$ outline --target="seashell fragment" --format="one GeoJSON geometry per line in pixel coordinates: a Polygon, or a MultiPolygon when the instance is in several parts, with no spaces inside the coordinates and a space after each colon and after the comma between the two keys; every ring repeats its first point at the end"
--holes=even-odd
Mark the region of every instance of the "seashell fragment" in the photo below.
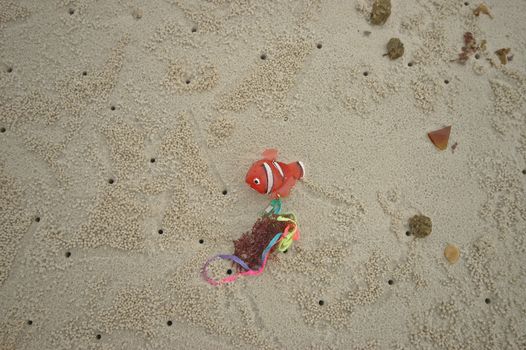
{"type": "Polygon", "coordinates": [[[508,63],[508,55],[511,51],[511,48],[503,48],[496,51],[495,50],[495,54],[499,57],[500,62],[504,65],[508,63]]]}
{"type": "Polygon", "coordinates": [[[459,259],[460,255],[460,251],[459,248],[454,245],[450,244],[448,244],[444,250],[444,255],[448,262],[452,264],[456,263],[459,259]]]}
{"type": "Polygon", "coordinates": [[[489,11],[489,9],[486,4],[481,4],[473,11],[474,15],[478,17],[481,13],[484,14],[488,15],[492,20],[493,18],[493,17],[489,11]]]}
{"type": "Polygon", "coordinates": [[[451,126],[449,126],[444,128],[430,132],[429,131],[428,136],[433,144],[439,149],[444,151],[447,147],[451,129],[451,126]]]}

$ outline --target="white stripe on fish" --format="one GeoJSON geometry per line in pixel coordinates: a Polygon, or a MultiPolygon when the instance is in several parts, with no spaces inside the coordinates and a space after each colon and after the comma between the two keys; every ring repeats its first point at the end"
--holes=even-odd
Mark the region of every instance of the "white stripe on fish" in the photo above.
{"type": "Polygon", "coordinates": [[[298,161],[298,163],[300,166],[302,170],[302,174],[301,178],[303,178],[305,175],[305,169],[304,164],[300,161],[298,161]]]}
{"type": "Polygon", "coordinates": [[[263,165],[265,169],[267,177],[267,189],[266,193],[269,194],[271,193],[274,183],[274,180],[272,171],[269,165],[265,162],[264,161],[263,165]]]}
{"type": "Polygon", "coordinates": [[[280,174],[283,179],[285,178],[284,173],[282,169],[279,164],[275,161],[273,161],[273,164],[280,174]]]}

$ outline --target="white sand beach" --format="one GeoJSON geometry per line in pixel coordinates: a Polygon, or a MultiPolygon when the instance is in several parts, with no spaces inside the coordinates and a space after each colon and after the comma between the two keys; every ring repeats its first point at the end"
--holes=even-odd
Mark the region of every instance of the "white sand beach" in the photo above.
{"type": "MultiPolygon", "coordinates": [[[[478,2],[454,0],[391,1],[391,14],[383,24],[370,23],[374,0],[331,1],[313,0],[117,0],[0,0],[0,349],[526,349],[526,1],[514,0],[478,2]],[[244,276],[224,286],[208,285],[199,272],[207,259],[217,254],[234,254],[234,241],[250,230],[270,200],[244,183],[248,169],[268,147],[278,149],[280,162],[303,161],[307,174],[282,201],[284,211],[296,213],[301,236],[286,253],[276,252],[261,276],[244,276]],[[408,224],[413,215],[426,215],[432,222],[431,234],[419,238],[408,224]],[[441,151],[429,140],[428,133],[451,125],[447,148],[441,151]],[[386,56],[389,39],[398,37],[404,46],[403,55],[395,59],[386,56]],[[450,244],[448,254],[460,253],[456,262],[449,262],[443,253],[450,244]],[[489,13],[473,13],[483,3],[489,13]],[[507,48],[501,61],[496,51],[507,48]]],[[[221,260],[211,265],[213,278],[225,278],[232,264],[221,260]]]]}

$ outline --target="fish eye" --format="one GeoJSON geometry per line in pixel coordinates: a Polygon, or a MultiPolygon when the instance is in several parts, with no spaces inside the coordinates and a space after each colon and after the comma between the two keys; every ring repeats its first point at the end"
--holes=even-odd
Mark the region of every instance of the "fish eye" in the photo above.
{"type": "Polygon", "coordinates": [[[257,178],[255,178],[254,181],[255,184],[258,185],[260,184],[260,180],[257,178]]]}

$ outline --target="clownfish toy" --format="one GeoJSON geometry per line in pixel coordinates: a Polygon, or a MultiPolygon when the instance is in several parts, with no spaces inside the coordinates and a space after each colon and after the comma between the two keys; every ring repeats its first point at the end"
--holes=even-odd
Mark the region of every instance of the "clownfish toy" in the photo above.
{"type": "Polygon", "coordinates": [[[290,191],[297,181],[303,178],[305,174],[304,164],[299,161],[287,164],[276,161],[278,152],[276,149],[267,149],[262,153],[263,159],[257,161],[252,165],[247,174],[245,180],[248,185],[261,194],[268,194],[274,199],[288,196],[290,191]]]}

